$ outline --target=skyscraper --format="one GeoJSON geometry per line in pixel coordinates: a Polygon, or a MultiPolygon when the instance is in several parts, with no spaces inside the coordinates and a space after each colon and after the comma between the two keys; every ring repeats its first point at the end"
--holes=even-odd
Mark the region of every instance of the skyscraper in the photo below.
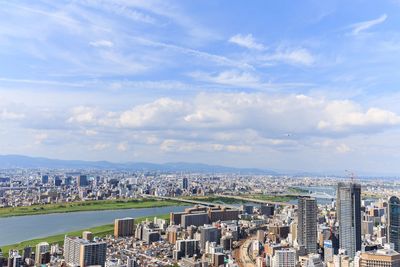
{"type": "Polygon", "coordinates": [[[360,184],[351,183],[349,184],[342,183],[338,183],[337,192],[337,199],[336,203],[337,207],[337,219],[339,223],[339,234],[340,248],[345,250],[347,255],[352,259],[353,259],[357,251],[361,250],[361,188],[360,184]]]}
{"type": "Polygon", "coordinates": [[[394,250],[398,252],[399,252],[400,248],[400,200],[397,196],[393,196],[389,198],[388,203],[388,239],[389,243],[393,243],[394,245],[394,250]]]}
{"type": "Polygon", "coordinates": [[[184,189],[188,189],[188,178],[184,177],[182,180],[182,188],[184,189]]]}
{"type": "Polygon", "coordinates": [[[114,236],[118,238],[118,237],[133,236],[134,234],[134,219],[132,218],[125,218],[121,219],[116,219],[114,223],[114,236]]]}
{"type": "Polygon", "coordinates": [[[307,253],[317,253],[317,206],[315,198],[307,197],[299,197],[298,202],[298,227],[297,236],[298,244],[305,247],[307,253]]]}
{"type": "Polygon", "coordinates": [[[88,180],[86,175],[80,175],[79,177],[78,175],[77,183],[79,187],[83,187],[88,186],[88,180]]]}
{"type": "Polygon", "coordinates": [[[42,184],[47,184],[49,179],[49,176],[47,175],[42,175],[42,184]]]}

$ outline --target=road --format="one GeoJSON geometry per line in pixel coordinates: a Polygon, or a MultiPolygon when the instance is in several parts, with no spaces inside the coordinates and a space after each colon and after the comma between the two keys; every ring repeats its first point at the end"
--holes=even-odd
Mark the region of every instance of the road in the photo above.
{"type": "Polygon", "coordinates": [[[186,199],[173,197],[157,196],[152,195],[142,194],[143,197],[155,198],[164,200],[168,200],[182,202],[187,203],[194,204],[211,207],[222,206],[233,209],[238,209],[238,207],[236,206],[226,204],[222,204],[209,202],[202,201],[191,199],[186,199]]]}
{"type": "Polygon", "coordinates": [[[233,198],[239,200],[256,203],[267,204],[279,205],[284,206],[292,206],[293,204],[286,202],[278,202],[263,200],[250,198],[240,197],[241,196],[226,195],[216,194],[216,196],[220,197],[233,198]]]}

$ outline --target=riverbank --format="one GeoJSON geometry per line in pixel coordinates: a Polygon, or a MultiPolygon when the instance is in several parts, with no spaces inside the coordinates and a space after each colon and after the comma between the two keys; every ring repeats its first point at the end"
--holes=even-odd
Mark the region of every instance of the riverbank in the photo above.
{"type": "Polygon", "coordinates": [[[22,216],[27,215],[36,215],[56,213],[64,213],[86,211],[114,210],[119,209],[146,208],[185,205],[181,202],[172,201],[168,200],[160,200],[148,198],[145,199],[139,199],[117,200],[105,200],[87,201],[73,202],[59,203],[53,204],[37,205],[17,207],[12,207],[0,208],[0,217],[22,216]]]}
{"type": "MultiPolygon", "coordinates": [[[[37,243],[43,242],[47,242],[50,244],[56,244],[63,245],[65,235],[72,236],[77,236],[81,237],[83,231],[88,231],[92,232],[95,236],[99,237],[103,237],[107,235],[113,234],[114,225],[112,224],[103,225],[74,231],[68,232],[55,235],[33,239],[14,244],[6,245],[1,247],[4,255],[7,256],[10,249],[14,249],[21,250],[27,246],[32,246],[34,250],[37,243]]],[[[169,220],[169,214],[160,214],[162,215],[147,216],[143,217],[135,218],[135,225],[137,222],[141,222],[147,219],[151,220],[155,217],[164,219],[169,220]]]]}

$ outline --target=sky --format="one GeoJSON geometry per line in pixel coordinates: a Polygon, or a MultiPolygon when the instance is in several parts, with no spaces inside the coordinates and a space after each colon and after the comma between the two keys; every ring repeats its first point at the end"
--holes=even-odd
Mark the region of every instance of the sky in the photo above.
{"type": "Polygon", "coordinates": [[[29,155],[61,159],[104,160],[116,162],[195,162],[240,167],[253,167],[280,170],[297,170],[327,172],[351,170],[362,173],[400,174],[400,31],[400,1],[319,1],[315,0],[295,1],[256,1],[204,0],[174,1],[136,0],[16,1],[0,0],[0,153],[29,155]]]}

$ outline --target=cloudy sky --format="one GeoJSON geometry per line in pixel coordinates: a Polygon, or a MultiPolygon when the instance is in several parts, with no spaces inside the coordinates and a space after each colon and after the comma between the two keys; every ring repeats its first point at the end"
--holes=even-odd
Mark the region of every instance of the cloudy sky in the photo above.
{"type": "Polygon", "coordinates": [[[63,159],[164,162],[183,161],[284,170],[337,171],[351,170],[375,173],[400,173],[400,2],[395,0],[381,1],[263,1],[222,1],[216,0],[170,1],[136,0],[16,1],[0,0],[0,153],[39,156],[63,159]]]}

